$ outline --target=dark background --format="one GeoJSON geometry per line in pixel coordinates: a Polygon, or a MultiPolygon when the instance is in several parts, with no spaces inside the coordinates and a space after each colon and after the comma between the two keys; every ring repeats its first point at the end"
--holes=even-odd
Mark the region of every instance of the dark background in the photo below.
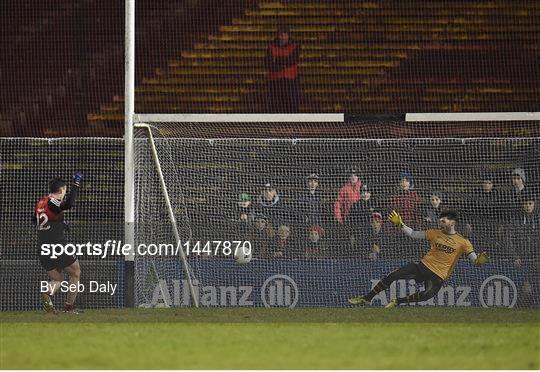
{"type": "MultiPolygon", "coordinates": [[[[137,87],[146,89],[137,93],[136,112],[265,112],[263,54],[277,24],[290,22],[293,37],[299,40],[303,47],[300,78],[304,95],[300,112],[349,112],[372,113],[405,112],[538,111],[540,34],[538,1],[385,1],[364,3],[346,0],[317,2],[329,7],[318,12],[299,0],[282,2],[291,15],[254,0],[138,0],[136,14],[136,63],[137,87]],[[182,52],[211,52],[211,59],[182,57],[182,52]],[[187,72],[183,82],[167,83],[166,79],[179,71],[187,72]],[[240,51],[235,57],[223,57],[225,52],[240,51]],[[239,28],[239,22],[255,29],[239,28]],[[158,79],[150,85],[145,79],[158,79]],[[221,27],[235,24],[227,30],[221,27]]],[[[4,0],[0,12],[0,136],[121,136],[123,131],[124,2],[103,0],[34,0],[26,1],[4,0]]]]}

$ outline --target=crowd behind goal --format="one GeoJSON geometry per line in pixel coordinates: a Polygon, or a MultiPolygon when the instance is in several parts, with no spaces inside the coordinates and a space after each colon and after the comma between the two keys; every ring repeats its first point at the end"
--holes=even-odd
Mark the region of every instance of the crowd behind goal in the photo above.
{"type": "Polygon", "coordinates": [[[405,171],[396,176],[394,192],[389,196],[377,194],[377,185],[365,184],[358,169],[351,168],[344,183],[339,190],[326,190],[319,174],[313,173],[305,177],[301,191],[288,198],[282,195],[278,186],[270,182],[260,184],[258,193],[241,192],[228,215],[238,239],[252,240],[256,248],[254,256],[262,258],[280,258],[361,257],[371,260],[386,258],[406,258],[416,256],[415,243],[399,238],[399,234],[386,222],[389,211],[395,210],[401,214],[405,223],[414,229],[424,229],[437,228],[440,211],[450,208],[458,210],[460,215],[457,231],[496,258],[510,259],[517,268],[526,263],[540,264],[534,249],[540,237],[540,215],[537,204],[537,189],[527,183],[526,169],[516,168],[508,172],[505,179],[494,177],[492,173],[485,173],[477,182],[477,189],[470,193],[462,193],[459,201],[443,189],[420,191],[415,188],[415,182],[412,172],[405,171]]]}

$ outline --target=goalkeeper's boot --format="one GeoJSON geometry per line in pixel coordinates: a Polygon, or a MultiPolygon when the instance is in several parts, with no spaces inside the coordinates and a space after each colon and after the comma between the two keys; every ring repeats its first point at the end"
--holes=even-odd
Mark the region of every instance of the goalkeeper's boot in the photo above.
{"type": "Polygon", "coordinates": [[[384,307],[388,309],[389,308],[393,308],[398,306],[397,299],[394,299],[392,300],[384,307]]]}
{"type": "Polygon", "coordinates": [[[41,299],[43,310],[48,313],[55,313],[57,312],[52,301],[50,296],[46,293],[41,293],[41,299]]]}
{"type": "Polygon", "coordinates": [[[348,302],[353,305],[366,305],[370,303],[370,301],[369,301],[362,296],[357,296],[359,297],[355,297],[348,299],[348,302]]]}

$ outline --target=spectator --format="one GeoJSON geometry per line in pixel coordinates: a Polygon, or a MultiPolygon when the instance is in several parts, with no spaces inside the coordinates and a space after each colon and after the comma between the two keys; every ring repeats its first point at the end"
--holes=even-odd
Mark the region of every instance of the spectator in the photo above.
{"type": "Polygon", "coordinates": [[[489,176],[485,176],[482,181],[482,191],[485,193],[490,193],[494,192],[494,188],[493,177],[489,176]]]}
{"type": "Polygon", "coordinates": [[[248,239],[254,220],[254,212],[252,204],[250,195],[246,193],[241,193],[239,195],[232,212],[232,220],[233,226],[231,226],[235,232],[236,238],[241,239],[248,239]]]}
{"type": "Polygon", "coordinates": [[[492,219],[500,220],[500,216],[499,205],[500,201],[497,189],[494,188],[494,182],[493,177],[488,175],[483,178],[482,183],[481,189],[473,196],[473,200],[477,202],[470,203],[477,208],[483,207],[484,212],[483,216],[489,219],[490,215],[492,219]]]}
{"type": "Polygon", "coordinates": [[[521,168],[517,168],[513,170],[512,174],[512,178],[514,189],[514,191],[518,194],[520,194],[525,189],[526,177],[525,171],[521,168]]]}
{"type": "Polygon", "coordinates": [[[482,184],[480,188],[471,194],[471,198],[468,202],[468,208],[463,208],[468,211],[466,219],[466,226],[467,234],[471,236],[471,239],[474,244],[482,249],[489,249],[492,253],[496,253],[499,248],[499,242],[502,238],[500,228],[501,217],[500,212],[500,200],[498,192],[494,187],[493,177],[490,175],[485,175],[482,180],[482,184]]]}
{"type": "Polygon", "coordinates": [[[522,195],[522,207],[520,213],[515,217],[513,225],[513,236],[511,240],[512,248],[512,252],[514,256],[514,266],[518,269],[522,269],[525,274],[523,281],[520,284],[520,305],[530,306],[532,302],[538,301],[533,294],[538,292],[540,288],[538,281],[538,271],[540,268],[539,248],[540,236],[540,212],[537,206],[537,198],[530,193],[522,195]]]}
{"type": "Polygon", "coordinates": [[[283,206],[283,202],[278,194],[277,189],[268,181],[263,187],[260,195],[258,199],[258,203],[257,208],[258,213],[267,216],[272,226],[279,226],[283,222],[288,220],[287,211],[285,207],[283,206]]]}
{"type": "Polygon", "coordinates": [[[363,229],[363,234],[356,244],[356,250],[355,255],[365,259],[376,260],[380,258],[381,252],[384,246],[384,255],[394,258],[390,250],[391,246],[391,241],[388,234],[384,229],[384,220],[380,212],[374,212],[369,214],[365,223],[367,228],[363,229]]]}
{"type": "Polygon", "coordinates": [[[426,229],[434,228],[438,228],[439,218],[440,213],[444,209],[442,205],[442,193],[438,191],[434,191],[430,193],[429,203],[424,207],[423,214],[423,220],[425,228],[426,229]]]}
{"type": "Polygon", "coordinates": [[[371,223],[372,215],[375,211],[375,207],[372,201],[371,193],[365,183],[361,188],[360,198],[359,201],[352,206],[350,214],[350,223],[354,232],[354,245],[358,247],[362,241],[365,241],[371,234],[371,223]]]}
{"type": "Polygon", "coordinates": [[[268,69],[268,96],[267,100],[268,104],[267,112],[290,113],[298,112],[300,97],[300,91],[298,77],[298,64],[300,56],[300,45],[291,39],[289,27],[282,25],[278,27],[277,37],[268,48],[266,58],[266,65],[268,69]]]}
{"type": "Polygon", "coordinates": [[[308,258],[312,258],[321,257],[325,254],[325,245],[323,240],[324,234],[324,229],[320,225],[316,224],[310,227],[308,232],[307,241],[304,248],[304,257],[308,258]]]}
{"type": "Polygon", "coordinates": [[[252,244],[253,251],[257,253],[261,257],[267,257],[268,255],[270,242],[272,241],[275,235],[274,230],[267,217],[260,214],[254,215],[254,222],[251,235],[250,240],[252,244]]]}
{"type": "Polygon", "coordinates": [[[351,169],[348,181],[343,185],[339,191],[336,201],[334,205],[334,215],[336,220],[340,225],[346,222],[349,216],[351,210],[355,203],[357,203],[360,199],[362,183],[358,176],[358,172],[356,168],[351,169]]]}
{"type": "Polygon", "coordinates": [[[384,220],[381,214],[377,212],[372,214],[371,223],[371,228],[368,251],[369,252],[368,257],[372,260],[378,260],[381,256],[386,257],[393,258],[390,250],[391,246],[388,233],[384,230],[384,220]]]}
{"type": "Polygon", "coordinates": [[[512,173],[512,180],[513,188],[507,200],[506,199],[507,207],[507,222],[512,220],[514,216],[520,212],[522,204],[522,195],[524,195],[527,189],[525,184],[527,180],[525,172],[522,168],[515,168],[512,173]]]}
{"type": "Polygon", "coordinates": [[[291,230],[289,226],[283,224],[278,227],[274,243],[271,249],[271,257],[276,258],[290,258],[295,256],[296,250],[294,246],[293,240],[291,237],[291,230]]]}
{"type": "Polygon", "coordinates": [[[317,174],[313,173],[306,178],[306,189],[303,190],[298,200],[297,205],[298,205],[297,210],[300,216],[299,221],[301,221],[304,227],[308,227],[315,224],[320,224],[323,218],[323,213],[321,192],[319,186],[319,177],[317,174]]]}
{"type": "Polygon", "coordinates": [[[540,214],[536,205],[536,198],[531,194],[527,194],[522,196],[522,207],[520,212],[514,219],[512,229],[513,227],[513,237],[512,241],[514,246],[513,250],[516,266],[521,266],[523,260],[530,260],[539,253],[540,231],[540,214]]]}
{"type": "Polygon", "coordinates": [[[243,222],[248,222],[250,223],[254,221],[254,212],[251,200],[251,196],[246,193],[240,193],[238,199],[237,203],[236,218],[237,220],[243,222]]]}
{"type": "Polygon", "coordinates": [[[356,250],[355,243],[356,226],[349,219],[352,208],[360,199],[362,182],[359,178],[357,169],[354,168],[349,171],[349,179],[340,189],[336,200],[334,204],[334,216],[337,223],[337,228],[335,232],[336,236],[335,241],[343,248],[350,248],[353,252],[356,250]]]}
{"type": "Polygon", "coordinates": [[[396,211],[401,215],[404,223],[408,226],[414,229],[420,229],[420,211],[421,199],[417,192],[414,190],[412,173],[406,172],[402,172],[400,175],[400,179],[398,191],[391,197],[391,209],[396,211]]]}
{"type": "Polygon", "coordinates": [[[350,216],[351,221],[360,222],[364,222],[369,225],[371,218],[372,214],[376,209],[374,204],[372,200],[372,194],[367,185],[363,184],[361,188],[359,200],[351,207],[350,216]]]}

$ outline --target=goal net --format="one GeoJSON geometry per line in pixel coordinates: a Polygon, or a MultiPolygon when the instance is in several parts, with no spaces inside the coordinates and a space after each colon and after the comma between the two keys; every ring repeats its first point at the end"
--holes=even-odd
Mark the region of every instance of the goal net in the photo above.
{"type": "MultiPolygon", "coordinates": [[[[183,117],[165,122],[142,120],[135,132],[135,181],[136,213],[135,244],[157,245],[145,255],[137,254],[135,261],[135,291],[137,306],[322,306],[337,307],[346,306],[349,297],[367,292],[383,276],[407,262],[419,260],[429,249],[429,242],[409,239],[386,220],[390,210],[398,210],[407,225],[417,230],[437,228],[439,212],[448,207],[460,213],[459,233],[471,240],[477,252],[487,251],[492,259],[487,266],[477,268],[462,256],[453,274],[434,298],[419,305],[528,307],[539,305],[540,221],[538,194],[540,148],[539,123],[534,121],[446,122],[406,122],[399,117],[349,118],[345,121],[333,121],[231,122],[224,114],[222,121],[200,122],[195,116],[190,123],[183,117]]],[[[392,298],[410,293],[424,284],[402,279],[375,298],[373,303],[384,305],[392,298]]]]}

